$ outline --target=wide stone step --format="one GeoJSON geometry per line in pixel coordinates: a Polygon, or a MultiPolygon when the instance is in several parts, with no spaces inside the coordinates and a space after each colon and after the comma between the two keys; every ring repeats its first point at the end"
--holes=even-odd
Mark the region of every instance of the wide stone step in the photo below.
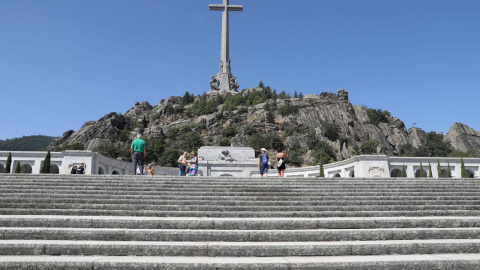
{"type": "Polygon", "coordinates": [[[94,255],[113,256],[196,256],[219,257],[251,257],[304,256],[338,256],[408,254],[464,253],[480,253],[480,239],[435,239],[433,240],[401,240],[367,241],[316,242],[172,242],[138,241],[79,241],[57,240],[0,240],[0,255],[77,255],[90,256],[94,255]]]}
{"type": "Polygon", "coordinates": [[[202,201],[240,201],[238,202],[265,201],[269,202],[276,201],[287,203],[292,201],[303,202],[341,202],[345,203],[351,201],[429,201],[470,201],[474,201],[476,205],[480,199],[480,196],[432,194],[425,194],[416,196],[408,195],[395,195],[387,196],[383,195],[371,196],[354,196],[332,195],[325,196],[315,195],[282,195],[272,194],[259,196],[248,194],[237,195],[225,193],[225,194],[193,195],[164,194],[160,195],[124,194],[77,194],[58,194],[46,193],[42,194],[14,193],[8,193],[6,194],[0,194],[3,202],[7,202],[5,198],[10,198],[15,197],[14,201],[46,199],[63,199],[67,200],[82,199],[85,201],[96,200],[119,200],[129,200],[138,201],[142,200],[167,201],[189,201],[193,200],[202,201]]]}
{"type": "Polygon", "coordinates": [[[0,227],[44,227],[67,228],[110,228],[133,229],[174,229],[205,230],[296,230],[301,229],[305,230],[328,229],[367,229],[390,228],[480,228],[480,217],[449,216],[445,217],[388,217],[334,218],[217,218],[183,217],[178,218],[162,217],[122,217],[100,216],[46,216],[0,215],[0,227]]]}
{"type": "Polygon", "coordinates": [[[451,180],[439,179],[426,180],[424,179],[397,180],[391,179],[352,179],[333,180],[330,178],[321,179],[315,178],[279,178],[275,177],[271,178],[240,178],[234,179],[210,177],[202,178],[191,178],[145,177],[130,179],[131,178],[119,179],[111,179],[76,177],[72,177],[64,179],[54,177],[38,179],[32,175],[28,178],[22,179],[10,179],[7,177],[2,177],[2,183],[15,185],[28,184],[37,184],[41,183],[52,184],[52,183],[70,185],[80,184],[99,185],[105,184],[130,185],[146,185],[167,184],[188,187],[192,185],[216,185],[220,186],[239,185],[257,186],[268,185],[319,185],[342,186],[390,186],[388,187],[401,186],[405,187],[412,186],[458,186],[473,185],[479,182],[479,179],[449,179],[451,180]]]}
{"type": "Polygon", "coordinates": [[[5,208],[34,209],[67,209],[72,210],[76,209],[101,210],[107,210],[118,211],[122,210],[163,211],[204,211],[208,212],[212,211],[229,212],[290,212],[294,211],[303,212],[323,212],[340,211],[344,212],[363,211],[435,211],[469,210],[480,211],[480,205],[388,205],[342,205],[320,206],[264,206],[260,205],[242,206],[206,205],[162,205],[140,204],[98,204],[84,203],[80,204],[68,203],[5,203],[0,207],[5,208]]]}
{"type": "Polygon", "coordinates": [[[212,185],[192,183],[188,186],[164,183],[147,184],[143,183],[119,184],[121,183],[79,183],[75,182],[70,184],[64,183],[43,183],[39,182],[35,183],[7,184],[0,182],[1,189],[21,189],[30,187],[41,188],[52,188],[60,190],[65,189],[101,189],[106,188],[118,190],[122,190],[134,188],[140,190],[158,189],[173,190],[187,190],[189,191],[197,189],[204,190],[208,189],[215,190],[227,190],[244,189],[253,191],[267,189],[296,189],[302,191],[307,191],[311,189],[320,191],[339,190],[372,191],[376,190],[387,191],[414,191],[423,190],[440,191],[449,189],[452,190],[464,190],[469,187],[474,189],[478,189],[478,185],[460,185],[456,186],[448,185],[432,185],[424,186],[416,185],[406,186],[402,185],[390,186],[386,186],[381,184],[373,185],[347,185],[343,186],[324,184],[302,184],[298,183],[288,184],[283,183],[261,184],[263,185],[255,184],[241,183],[234,185],[231,184],[225,185],[216,184],[212,185]]]}
{"type": "Polygon", "coordinates": [[[239,211],[235,212],[215,211],[166,211],[144,210],[106,210],[98,209],[94,210],[90,209],[31,209],[9,208],[0,209],[0,215],[77,215],[81,216],[86,215],[128,216],[165,217],[240,217],[244,218],[253,217],[387,217],[406,216],[410,217],[421,216],[480,216],[480,211],[474,210],[424,210],[402,211],[326,211],[322,212],[314,211],[266,211],[262,212],[256,211],[239,211]]]}
{"type": "MultiPolygon", "coordinates": [[[[176,175],[157,175],[153,176],[119,175],[79,175],[41,174],[37,175],[21,174],[11,174],[9,175],[5,175],[5,179],[18,180],[27,180],[31,179],[42,180],[67,180],[71,179],[86,180],[111,181],[123,181],[127,180],[148,181],[153,181],[159,179],[172,179],[180,181],[191,181],[192,179],[196,180],[209,181],[218,180],[227,182],[228,181],[237,181],[243,179],[253,181],[276,181],[280,180],[284,181],[288,181],[300,179],[300,180],[319,181],[317,180],[336,182],[343,182],[348,179],[342,178],[305,178],[302,176],[296,176],[280,178],[273,176],[267,178],[229,177],[207,177],[203,176],[189,177],[184,177],[176,175]]],[[[454,181],[457,179],[447,178],[427,178],[429,177],[412,179],[404,178],[389,178],[350,178],[347,180],[366,181],[373,181],[377,180],[382,181],[403,182],[408,181],[419,181],[419,180],[427,182],[436,181],[454,181]]],[[[469,179],[461,179],[467,181],[473,181],[477,179],[467,178],[469,179]]]]}
{"type": "Polygon", "coordinates": [[[380,191],[390,192],[405,191],[410,191],[414,192],[420,190],[433,191],[456,190],[460,191],[465,190],[470,187],[476,190],[479,189],[476,183],[471,185],[460,185],[456,186],[450,185],[400,185],[386,186],[379,183],[375,185],[330,185],[325,183],[307,184],[296,183],[294,184],[273,183],[269,184],[256,184],[240,183],[236,185],[229,184],[223,185],[217,183],[213,184],[191,183],[188,185],[178,185],[174,183],[155,183],[151,184],[147,183],[83,183],[73,182],[57,183],[53,182],[47,183],[42,182],[24,183],[8,183],[0,182],[0,188],[5,189],[44,188],[52,188],[56,190],[75,189],[102,189],[107,188],[110,190],[127,190],[132,189],[141,190],[162,189],[168,191],[178,191],[179,189],[187,191],[204,190],[222,191],[229,190],[235,191],[238,190],[246,190],[254,192],[260,190],[270,189],[275,190],[290,190],[307,191],[311,190],[324,191],[339,191],[349,189],[357,192],[380,191]]]}
{"type": "Polygon", "coordinates": [[[257,178],[229,179],[213,178],[205,178],[201,179],[197,178],[149,178],[152,180],[145,181],[146,178],[138,179],[129,179],[107,180],[99,178],[84,179],[83,177],[78,178],[76,177],[63,180],[54,178],[50,179],[36,179],[33,175],[31,178],[23,180],[17,179],[7,179],[3,177],[0,185],[36,185],[79,186],[83,185],[94,186],[155,186],[159,185],[189,188],[193,185],[198,186],[224,187],[243,186],[257,187],[282,185],[287,186],[315,186],[319,187],[326,186],[342,188],[353,187],[365,187],[370,188],[374,187],[387,188],[403,188],[422,187],[426,188],[433,187],[451,187],[474,186],[478,188],[479,179],[455,179],[446,181],[444,180],[427,180],[423,179],[415,180],[406,180],[402,181],[396,180],[384,180],[380,179],[376,180],[366,179],[362,180],[356,179],[346,179],[339,181],[332,181],[328,179],[315,180],[312,178],[294,178],[290,179],[284,178],[263,179],[257,178]]]}
{"type": "Polygon", "coordinates": [[[167,190],[160,188],[154,188],[145,190],[136,188],[116,189],[100,188],[96,189],[74,188],[60,189],[41,187],[34,188],[30,187],[29,188],[11,189],[1,189],[1,193],[6,195],[10,194],[21,193],[32,195],[39,194],[86,194],[117,195],[122,194],[150,196],[171,195],[200,196],[208,196],[215,195],[219,196],[225,194],[232,196],[270,196],[274,195],[279,196],[318,196],[320,197],[329,196],[397,196],[401,197],[408,196],[474,196],[478,197],[479,190],[465,189],[459,190],[448,189],[438,190],[415,190],[417,191],[403,190],[396,191],[388,190],[373,190],[357,191],[348,189],[340,190],[317,190],[312,188],[307,190],[289,189],[255,189],[257,190],[241,189],[212,190],[208,188],[204,189],[195,189],[189,190],[179,189],[167,190]]]}
{"type": "Polygon", "coordinates": [[[168,229],[114,229],[96,228],[20,228],[0,227],[0,240],[85,240],[108,241],[174,241],[195,242],[200,241],[209,242],[213,241],[232,242],[300,242],[327,241],[359,241],[437,239],[480,239],[480,228],[392,228],[370,229],[315,229],[306,230],[302,229],[292,230],[216,230],[168,229]]]}
{"type": "Polygon", "coordinates": [[[472,205],[480,205],[480,200],[476,198],[466,199],[448,199],[442,198],[418,200],[413,200],[385,199],[381,200],[377,198],[366,199],[336,200],[285,201],[257,200],[235,200],[231,198],[228,200],[224,199],[220,200],[216,199],[206,200],[186,200],[179,198],[175,200],[171,199],[161,199],[153,197],[147,198],[142,197],[126,199],[121,196],[110,198],[98,197],[94,198],[88,197],[73,198],[69,196],[59,197],[20,197],[17,196],[13,197],[6,197],[0,198],[0,207],[9,203],[56,204],[64,204],[68,203],[77,204],[117,204],[140,205],[197,205],[195,206],[210,205],[241,206],[330,206],[335,205],[339,206],[354,205],[396,205],[400,206],[417,205],[472,205]]]}
{"type": "Polygon", "coordinates": [[[122,199],[136,198],[151,199],[181,199],[182,196],[188,200],[194,199],[201,200],[205,198],[209,199],[222,198],[233,198],[241,200],[247,200],[251,199],[262,200],[269,200],[273,199],[282,200],[295,200],[299,201],[312,200],[318,201],[327,200],[358,199],[377,200],[388,199],[407,200],[414,199],[418,200],[427,199],[441,200],[442,199],[448,199],[452,200],[456,198],[459,200],[468,199],[479,199],[480,195],[470,192],[440,192],[408,193],[360,193],[356,194],[351,192],[347,193],[330,193],[320,194],[313,192],[298,193],[296,192],[289,193],[265,192],[258,193],[244,192],[200,192],[196,194],[191,193],[171,192],[150,192],[122,191],[86,191],[52,192],[33,190],[23,190],[14,192],[5,191],[0,193],[0,197],[13,197],[24,196],[30,198],[78,198],[105,199],[109,198],[122,199]]]}
{"type": "Polygon", "coordinates": [[[35,269],[53,270],[60,269],[95,270],[127,270],[186,269],[199,270],[222,269],[271,269],[282,270],[305,269],[339,270],[344,269],[368,270],[403,269],[421,270],[444,269],[452,270],[469,269],[477,269],[480,264],[480,253],[473,254],[443,254],[401,255],[353,256],[320,257],[316,256],[304,257],[167,257],[152,256],[148,257],[128,256],[10,256],[0,256],[0,269],[30,270],[35,269]]]}
{"type": "Polygon", "coordinates": [[[238,182],[242,181],[251,182],[273,182],[277,181],[286,182],[298,181],[307,182],[318,182],[318,181],[334,183],[344,183],[348,181],[355,182],[373,182],[377,181],[382,182],[403,183],[418,182],[430,183],[433,182],[454,182],[459,180],[467,182],[473,182],[478,181],[478,179],[472,178],[461,179],[443,178],[418,178],[414,179],[402,178],[347,178],[313,178],[315,177],[305,178],[303,176],[279,178],[275,176],[267,177],[269,178],[247,177],[240,178],[238,177],[204,177],[200,176],[194,177],[184,177],[173,175],[138,176],[128,175],[58,175],[49,175],[7,174],[2,178],[6,181],[69,181],[109,181],[113,182],[118,181],[128,181],[149,182],[163,180],[171,180],[179,182],[190,182],[194,181],[209,182],[238,182]]]}
{"type": "Polygon", "coordinates": [[[261,183],[255,182],[251,183],[243,181],[236,183],[223,183],[219,182],[205,183],[200,182],[178,183],[174,181],[164,182],[156,182],[150,183],[130,181],[131,182],[80,182],[76,181],[68,182],[21,182],[13,183],[1,181],[0,186],[3,189],[19,189],[27,187],[48,187],[60,189],[77,188],[91,189],[108,187],[112,189],[120,189],[136,188],[144,190],[162,188],[170,190],[175,189],[181,189],[190,190],[198,187],[200,189],[216,189],[220,190],[225,189],[246,188],[251,190],[273,188],[279,189],[284,188],[306,190],[311,187],[320,190],[342,190],[349,189],[361,191],[375,190],[376,189],[389,191],[402,190],[408,190],[413,191],[421,189],[430,190],[436,190],[453,189],[451,190],[463,189],[467,187],[478,189],[478,182],[474,183],[449,184],[441,183],[434,183],[426,185],[421,182],[413,184],[404,184],[386,185],[380,182],[369,184],[346,182],[350,184],[339,185],[321,182],[306,183],[298,182],[287,183],[281,182],[261,183]]]}
{"type": "Polygon", "coordinates": [[[379,194],[376,196],[364,196],[354,195],[344,196],[338,195],[320,196],[312,195],[280,196],[273,194],[266,196],[255,196],[247,194],[243,194],[240,196],[234,196],[230,194],[220,195],[216,193],[208,196],[192,195],[170,195],[140,194],[134,195],[126,193],[106,194],[90,194],[86,193],[66,194],[38,193],[27,193],[23,192],[15,193],[0,193],[0,197],[16,197],[17,199],[28,198],[44,199],[51,198],[59,198],[74,199],[78,198],[85,199],[128,199],[139,200],[143,199],[166,200],[211,200],[250,201],[278,201],[282,202],[299,201],[313,202],[322,201],[339,201],[362,200],[372,200],[376,201],[393,200],[407,201],[416,200],[449,200],[454,201],[458,199],[463,200],[470,200],[477,201],[480,199],[480,195],[470,196],[447,195],[443,194],[442,195],[430,194],[413,196],[408,194],[400,194],[388,196],[379,194]]]}
{"type": "Polygon", "coordinates": [[[373,186],[356,185],[342,186],[323,184],[310,185],[294,184],[285,184],[281,183],[266,185],[249,185],[244,183],[236,185],[217,185],[191,184],[188,186],[157,183],[153,185],[134,183],[128,185],[124,184],[118,184],[106,183],[102,184],[82,183],[73,183],[69,184],[59,183],[34,183],[12,184],[0,183],[0,188],[5,189],[42,188],[53,188],[58,190],[67,189],[99,189],[108,188],[114,190],[122,190],[134,188],[140,190],[151,190],[162,189],[171,191],[180,189],[189,191],[197,189],[204,190],[208,189],[221,191],[226,190],[244,189],[253,191],[267,189],[296,189],[301,191],[316,190],[320,191],[353,190],[360,192],[365,191],[372,191],[376,190],[387,191],[410,191],[427,190],[431,191],[454,190],[464,190],[470,187],[478,191],[478,186],[474,185],[464,185],[458,186],[444,185],[438,185],[420,186],[416,185],[408,186],[385,186],[380,184],[373,186]]]}
{"type": "Polygon", "coordinates": [[[110,185],[114,184],[119,185],[149,185],[166,184],[187,187],[193,185],[216,185],[220,186],[237,185],[259,186],[266,185],[276,185],[280,184],[285,185],[320,185],[341,186],[345,187],[352,186],[386,186],[391,187],[400,186],[404,187],[413,186],[456,186],[477,185],[480,179],[402,179],[357,179],[353,178],[336,180],[331,178],[279,178],[275,177],[269,178],[229,178],[207,177],[194,178],[176,177],[161,177],[113,178],[107,179],[97,175],[89,177],[87,176],[68,177],[62,178],[58,176],[51,176],[43,178],[37,175],[26,175],[26,178],[22,178],[14,179],[4,175],[1,183],[10,184],[36,184],[40,183],[73,185],[77,184],[100,185],[110,185]]]}
{"type": "Polygon", "coordinates": [[[101,194],[54,194],[50,193],[38,194],[14,193],[0,194],[3,202],[17,202],[15,201],[62,199],[68,200],[81,199],[85,201],[106,200],[125,200],[129,203],[133,201],[143,200],[164,201],[175,201],[173,200],[188,201],[194,200],[201,201],[222,201],[226,200],[231,201],[265,201],[269,202],[274,201],[278,201],[287,203],[293,201],[302,202],[341,202],[346,200],[351,201],[419,201],[473,201],[478,203],[480,196],[458,195],[428,194],[424,194],[415,196],[409,195],[395,195],[387,196],[383,195],[371,196],[354,196],[332,195],[325,196],[323,195],[282,195],[274,194],[262,195],[217,193],[213,194],[195,196],[191,195],[165,194],[159,195],[143,194],[117,194],[113,195],[101,194]],[[15,198],[11,201],[7,201],[6,198],[15,198]]]}

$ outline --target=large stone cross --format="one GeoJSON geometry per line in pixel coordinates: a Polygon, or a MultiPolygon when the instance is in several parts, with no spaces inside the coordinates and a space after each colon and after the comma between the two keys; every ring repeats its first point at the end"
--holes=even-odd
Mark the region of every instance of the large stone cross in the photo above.
{"type": "Polygon", "coordinates": [[[229,0],[223,0],[223,5],[209,4],[209,10],[219,11],[223,11],[222,24],[221,49],[221,54],[219,72],[216,76],[213,76],[210,84],[211,88],[210,93],[225,92],[236,93],[239,86],[236,81],[236,78],[231,74],[229,52],[229,11],[242,11],[244,6],[233,5],[229,5],[229,0]]]}

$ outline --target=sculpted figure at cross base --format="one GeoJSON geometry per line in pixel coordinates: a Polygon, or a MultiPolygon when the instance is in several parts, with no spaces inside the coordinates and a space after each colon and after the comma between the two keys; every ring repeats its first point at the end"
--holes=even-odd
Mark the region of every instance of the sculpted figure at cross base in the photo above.
{"type": "Polygon", "coordinates": [[[220,83],[216,76],[212,76],[212,81],[210,83],[211,91],[219,91],[220,83]]]}
{"type": "Polygon", "coordinates": [[[236,77],[232,75],[230,74],[231,75],[230,78],[229,84],[230,88],[230,89],[234,89],[237,93],[238,91],[239,85],[236,81],[236,77]]]}
{"type": "Polygon", "coordinates": [[[229,162],[237,161],[229,154],[231,153],[227,150],[223,150],[222,152],[221,150],[221,153],[218,158],[220,160],[231,161],[229,162]]]}
{"type": "Polygon", "coordinates": [[[230,74],[217,74],[216,76],[212,76],[212,81],[210,82],[210,86],[211,88],[209,94],[228,93],[238,93],[238,91],[239,85],[236,80],[236,77],[230,74]],[[224,88],[226,87],[221,87],[222,84],[223,86],[227,85],[227,89],[224,88]]]}
{"type": "Polygon", "coordinates": [[[239,86],[236,80],[236,77],[231,74],[231,70],[229,54],[229,11],[243,11],[243,6],[233,5],[229,5],[229,0],[223,0],[223,5],[209,4],[209,10],[222,11],[222,25],[221,48],[221,57],[219,61],[219,73],[215,76],[213,76],[210,85],[211,89],[209,93],[211,94],[224,93],[238,93],[239,86]]]}

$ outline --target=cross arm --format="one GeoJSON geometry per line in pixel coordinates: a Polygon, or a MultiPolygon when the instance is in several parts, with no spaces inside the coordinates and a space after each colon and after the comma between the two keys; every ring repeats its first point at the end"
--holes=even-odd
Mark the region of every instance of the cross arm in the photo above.
{"type": "MultiPolygon", "coordinates": [[[[225,9],[225,5],[221,5],[211,4],[209,6],[209,10],[224,11],[225,9]]],[[[227,8],[228,11],[243,11],[243,6],[237,5],[228,5],[227,8]]]]}

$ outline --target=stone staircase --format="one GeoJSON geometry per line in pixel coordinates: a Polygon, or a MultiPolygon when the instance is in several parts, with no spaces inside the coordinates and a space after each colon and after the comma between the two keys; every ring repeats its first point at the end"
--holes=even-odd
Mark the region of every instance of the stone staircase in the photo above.
{"type": "Polygon", "coordinates": [[[464,179],[388,179],[254,178],[241,179],[235,178],[102,176],[38,175],[0,175],[0,269],[290,269],[480,269],[480,180],[464,179]]]}

